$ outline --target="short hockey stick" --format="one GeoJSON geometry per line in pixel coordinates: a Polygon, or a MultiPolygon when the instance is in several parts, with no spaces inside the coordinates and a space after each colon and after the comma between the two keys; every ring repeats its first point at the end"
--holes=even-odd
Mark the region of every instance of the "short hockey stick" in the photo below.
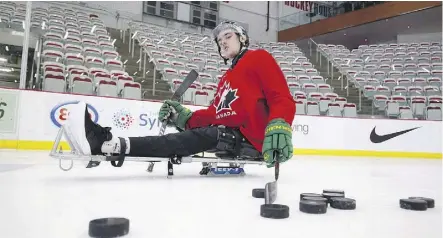
{"type": "MultiPolygon", "coordinates": [[[[173,94],[170,100],[179,101],[182,97],[186,91],[194,82],[198,77],[199,76],[197,72],[195,70],[191,70],[183,81],[177,89],[173,94]]],[[[164,121],[161,126],[159,136],[165,135],[164,134],[166,129],[167,121],[164,121]]],[[[152,172],[154,167],[154,162],[150,162],[150,163],[147,170],[148,172],[152,172]]]]}
{"type": "Polygon", "coordinates": [[[271,182],[268,182],[265,186],[265,204],[271,204],[276,200],[277,196],[277,181],[279,177],[279,163],[276,159],[278,155],[277,154],[275,151],[273,156],[275,162],[274,167],[274,171],[275,181],[271,182]]]}

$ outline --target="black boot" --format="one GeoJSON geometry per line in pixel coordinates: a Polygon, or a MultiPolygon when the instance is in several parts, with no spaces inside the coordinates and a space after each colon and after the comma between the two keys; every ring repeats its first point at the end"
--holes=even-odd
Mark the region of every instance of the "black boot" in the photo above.
{"type": "Polygon", "coordinates": [[[111,132],[111,127],[103,127],[98,124],[94,123],[91,119],[87,110],[87,107],[85,107],[85,128],[86,138],[90,146],[92,156],[93,155],[102,155],[103,153],[101,149],[104,142],[112,140],[113,136],[111,132]]]}

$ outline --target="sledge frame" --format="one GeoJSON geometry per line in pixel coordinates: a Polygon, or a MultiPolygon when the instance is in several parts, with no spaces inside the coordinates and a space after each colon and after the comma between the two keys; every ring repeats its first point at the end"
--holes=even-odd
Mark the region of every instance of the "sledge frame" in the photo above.
{"type": "MultiPolygon", "coordinates": [[[[72,169],[74,165],[74,161],[90,161],[87,168],[96,167],[101,162],[119,161],[119,157],[110,155],[109,156],[103,155],[85,155],[75,138],[71,135],[69,127],[66,125],[62,125],[58,132],[49,155],[54,158],[59,160],[59,168],[64,171],[68,171],[72,169]],[[62,151],[60,144],[62,138],[65,138],[71,149],[69,152],[62,151]],[[61,165],[63,160],[71,161],[68,167],[61,165]]],[[[242,169],[245,164],[252,164],[261,165],[265,163],[264,161],[258,161],[232,158],[230,159],[215,157],[204,157],[188,156],[179,158],[145,157],[137,157],[127,156],[123,158],[125,162],[129,161],[136,162],[168,162],[168,176],[173,176],[173,164],[191,163],[195,162],[208,164],[210,168],[217,168],[217,164],[222,163],[235,164],[242,169]]]]}

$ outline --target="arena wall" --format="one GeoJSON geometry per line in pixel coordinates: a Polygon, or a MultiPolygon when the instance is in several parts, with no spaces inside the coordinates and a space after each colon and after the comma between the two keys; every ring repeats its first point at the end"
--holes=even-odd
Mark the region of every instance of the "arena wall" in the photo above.
{"type": "MultiPolygon", "coordinates": [[[[160,102],[131,100],[33,91],[9,89],[0,89],[0,149],[37,150],[50,150],[60,126],[64,124],[69,113],[69,108],[78,101],[85,101],[89,106],[89,111],[93,120],[104,126],[112,126],[115,136],[139,136],[158,135],[160,124],[157,119],[160,102]],[[125,120],[121,120],[124,116],[125,120]]],[[[306,116],[296,115],[293,125],[293,137],[294,155],[356,156],[414,158],[425,158],[442,159],[442,133],[441,122],[435,121],[364,119],[341,118],[306,116]],[[380,143],[384,135],[409,130],[413,130],[380,143]],[[371,138],[371,134],[376,133],[371,138]]],[[[196,110],[203,107],[190,106],[191,110],[196,110]]],[[[70,148],[67,144],[63,143],[63,150],[70,148]]],[[[169,128],[166,133],[175,132],[175,129],[169,128]]]]}
{"type": "Polygon", "coordinates": [[[441,31],[439,32],[421,33],[401,34],[397,35],[397,42],[400,43],[405,43],[424,42],[442,42],[442,33],[441,31]]]}
{"type": "Polygon", "coordinates": [[[244,1],[226,1],[224,2],[220,2],[219,18],[225,20],[230,20],[240,22],[248,31],[248,33],[253,40],[262,42],[277,41],[278,22],[279,12],[278,13],[279,2],[270,2],[269,13],[269,28],[266,32],[267,24],[267,1],[248,2],[244,1]]]}

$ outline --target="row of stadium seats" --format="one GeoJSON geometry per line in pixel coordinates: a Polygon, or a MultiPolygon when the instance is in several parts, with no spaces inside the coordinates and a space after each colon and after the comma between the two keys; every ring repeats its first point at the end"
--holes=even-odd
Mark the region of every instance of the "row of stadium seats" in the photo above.
{"type": "MultiPolygon", "coordinates": [[[[441,42],[414,42],[412,43],[399,43],[381,44],[361,45],[358,46],[358,50],[373,49],[379,49],[394,48],[398,48],[417,47],[423,47],[440,46],[441,48],[441,42]]],[[[339,48],[346,48],[343,46],[336,46],[339,48]]]]}
{"type": "MultiPolygon", "coordinates": [[[[136,39],[140,42],[140,45],[144,45],[144,43],[155,43],[152,47],[157,47],[160,42],[169,47],[173,47],[183,45],[193,45],[207,47],[202,51],[213,52],[217,52],[215,45],[213,44],[212,37],[208,35],[205,35],[193,32],[189,32],[173,29],[165,29],[145,23],[137,22],[130,22],[130,28],[134,34],[132,37],[136,39]]],[[[251,43],[250,46],[251,49],[263,48],[271,52],[275,50],[287,51],[300,50],[293,42],[261,42],[257,44],[251,43]]]]}
{"type": "Polygon", "coordinates": [[[348,103],[346,98],[337,96],[338,94],[331,92],[311,92],[307,93],[304,91],[294,91],[293,95],[295,99],[296,105],[296,114],[301,115],[315,115],[317,116],[322,115],[338,117],[357,117],[357,112],[355,103],[348,103]]]}
{"type": "Polygon", "coordinates": [[[361,58],[365,59],[368,58],[377,59],[383,61],[388,61],[384,59],[391,59],[392,62],[403,62],[407,60],[413,61],[412,57],[416,57],[420,60],[422,58],[431,58],[436,57],[435,60],[437,60],[437,58],[441,58],[441,49],[436,46],[436,49],[432,49],[432,51],[415,51],[407,52],[406,50],[402,51],[382,53],[372,53],[368,52],[362,53],[349,53],[345,50],[334,50],[330,52],[338,58],[342,57],[347,58],[361,58]]]}
{"type": "Polygon", "coordinates": [[[129,98],[134,99],[140,99],[141,91],[141,85],[137,82],[125,72],[120,70],[113,70],[109,71],[105,69],[97,68],[90,68],[80,65],[65,65],[61,63],[47,61],[49,62],[44,62],[42,67],[44,80],[43,89],[44,91],[67,92],[80,94],[104,96],[129,98]]]}
{"type": "Polygon", "coordinates": [[[17,4],[13,2],[0,2],[0,27],[2,27],[23,28],[23,22],[25,21],[26,15],[26,6],[21,4],[17,4]]]}
{"type": "Polygon", "coordinates": [[[319,52],[331,62],[333,66],[337,67],[341,74],[345,76],[351,84],[362,92],[362,96],[373,101],[373,108],[390,118],[441,120],[441,115],[442,102],[441,98],[442,92],[442,58],[441,43],[435,42],[420,42],[422,43],[399,44],[362,45],[351,51],[340,45],[319,45],[319,52]]]}
{"type": "Polygon", "coordinates": [[[442,96],[428,96],[430,97],[415,96],[409,100],[403,96],[393,96],[389,97],[384,95],[376,95],[373,99],[376,110],[384,112],[387,117],[392,118],[397,118],[402,110],[410,110],[409,114],[418,119],[441,120],[442,96]]]}
{"type": "Polygon", "coordinates": [[[318,102],[314,101],[309,101],[305,102],[297,99],[296,104],[296,115],[306,115],[317,116],[324,115],[334,117],[351,117],[355,118],[357,115],[356,105],[352,103],[345,103],[342,107],[339,103],[331,102],[327,103],[322,101],[318,102]],[[325,108],[324,112],[321,108],[325,108]]]}
{"type": "Polygon", "coordinates": [[[442,69],[435,69],[429,70],[424,68],[416,71],[411,70],[407,69],[397,68],[394,67],[397,70],[392,70],[393,67],[381,69],[371,71],[363,70],[359,70],[355,68],[347,67],[340,67],[342,74],[348,74],[354,77],[370,77],[375,78],[381,80],[387,78],[411,78],[409,79],[418,78],[424,78],[435,77],[442,78],[442,69]]]}
{"type": "MultiPolygon", "coordinates": [[[[387,80],[384,80],[384,85],[376,85],[378,86],[370,85],[362,85],[360,81],[356,81],[357,88],[362,89],[364,97],[371,98],[375,95],[396,96],[406,96],[408,97],[424,95],[425,96],[440,95],[442,94],[441,89],[441,85],[439,89],[439,87],[431,85],[421,86],[416,85],[405,87],[407,86],[394,86],[394,82],[398,85],[399,81],[392,80],[389,85],[387,80]]],[[[364,83],[369,81],[363,81],[364,83]]],[[[373,83],[377,84],[377,81],[373,83]]]]}

